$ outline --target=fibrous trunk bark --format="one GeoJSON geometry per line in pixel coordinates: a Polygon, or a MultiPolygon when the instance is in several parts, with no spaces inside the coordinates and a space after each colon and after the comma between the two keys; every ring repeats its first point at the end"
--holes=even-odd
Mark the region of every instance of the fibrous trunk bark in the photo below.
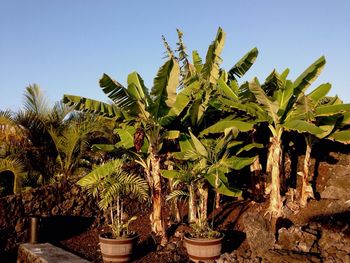
{"type": "Polygon", "coordinates": [[[198,188],[199,196],[200,200],[199,207],[199,214],[198,216],[201,223],[206,223],[207,221],[207,213],[208,195],[208,188],[206,188],[202,183],[198,188]]]}
{"type": "Polygon", "coordinates": [[[313,197],[313,191],[311,186],[309,183],[309,169],[311,157],[312,144],[310,140],[306,138],[306,149],[303,167],[302,180],[302,184],[300,198],[299,202],[301,207],[305,207],[307,203],[307,201],[309,197],[313,197]]]}
{"type": "Polygon", "coordinates": [[[271,186],[270,198],[269,211],[270,213],[273,218],[277,218],[282,215],[281,214],[282,204],[280,192],[280,171],[282,152],[282,148],[280,139],[277,137],[273,137],[271,141],[271,143],[269,157],[272,160],[268,160],[271,166],[270,165],[271,171],[271,183],[270,188],[271,186]]]}
{"type": "Polygon", "coordinates": [[[217,210],[220,206],[220,194],[217,189],[218,189],[219,183],[219,178],[218,173],[216,173],[215,186],[216,190],[215,199],[215,207],[217,210]]]}
{"type": "Polygon", "coordinates": [[[164,221],[162,213],[162,207],[163,199],[162,201],[161,182],[160,171],[159,156],[153,152],[152,152],[150,157],[151,159],[151,172],[153,184],[152,187],[153,188],[152,195],[152,212],[150,217],[151,223],[151,227],[153,232],[162,237],[162,239],[166,238],[166,234],[164,221]]]}
{"type": "Polygon", "coordinates": [[[263,184],[262,171],[262,167],[260,163],[260,159],[258,155],[257,157],[250,167],[250,171],[253,173],[252,176],[252,182],[251,180],[253,191],[253,198],[256,200],[261,200],[263,197],[264,189],[263,184]]]}
{"type": "MultiPolygon", "coordinates": [[[[171,212],[171,216],[173,221],[179,223],[177,222],[181,222],[181,218],[179,209],[177,200],[174,200],[170,205],[171,212]]],[[[168,166],[168,170],[173,170],[173,166],[170,162],[170,160],[169,160],[171,155],[169,153],[167,156],[168,166]]],[[[174,189],[173,179],[169,179],[168,183],[169,183],[170,192],[172,192],[174,189]]]]}
{"type": "Polygon", "coordinates": [[[197,222],[196,211],[196,204],[195,191],[193,185],[191,185],[188,187],[189,193],[189,206],[188,217],[188,221],[191,225],[191,223],[195,223],[197,222]]]}
{"type": "Polygon", "coordinates": [[[220,193],[216,193],[215,196],[215,207],[217,210],[220,206],[220,193]]]}

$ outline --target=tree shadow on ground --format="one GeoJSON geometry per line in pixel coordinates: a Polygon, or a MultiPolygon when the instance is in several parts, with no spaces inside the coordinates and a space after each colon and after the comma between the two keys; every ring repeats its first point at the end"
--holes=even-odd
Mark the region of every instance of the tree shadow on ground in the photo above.
{"type": "Polygon", "coordinates": [[[225,236],[222,245],[222,253],[230,253],[237,249],[243,242],[246,238],[246,234],[245,233],[241,231],[231,230],[223,230],[225,231],[221,231],[225,236]]]}
{"type": "Polygon", "coordinates": [[[76,236],[86,231],[94,222],[94,218],[90,217],[72,216],[52,216],[48,217],[44,217],[40,218],[39,229],[39,242],[50,242],[54,243],[63,240],[76,236]]]}
{"type": "Polygon", "coordinates": [[[214,217],[215,224],[225,236],[222,246],[222,253],[230,253],[241,245],[246,238],[246,234],[242,231],[234,230],[237,223],[240,218],[249,207],[250,201],[239,200],[239,201],[230,202],[226,203],[220,208],[212,212],[209,216],[209,220],[214,217]]]}
{"type": "Polygon", "coordinates": [[[11,262],[15,263],[17,259],[17,252],[16,250],[12,250],[10,251],[4,252],[0,251],[0,254],[1,262],[11,263],[11,262]]]}
{"type": "Polygon", "coordinates": [[[138,260],[142,258],[148,254],[148,253],[156,251],[157,247],[156,239],[151,235],[149,235],[146,239],[139,243],[138,243],[134,252],[133,257],[134,260],[138,260]]]}
{"type": "Polygon", "coordinates": [[[323,228],[336,231],[339,232],[339,231],[343,232],[346,236],[350,236],[350,211],[346,211],[342,212],[333,214],[327,214],[315,216],[311,218],[310,218],[309,222],[314,222],[319,223],[321,224],[323,228]]]}

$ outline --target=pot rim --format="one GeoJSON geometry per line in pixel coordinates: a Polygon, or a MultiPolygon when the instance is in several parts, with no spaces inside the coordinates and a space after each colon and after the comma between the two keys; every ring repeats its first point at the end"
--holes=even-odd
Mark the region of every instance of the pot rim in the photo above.
{"type": "Polygon", "coordinates": [[[105,232],[107,233],[102,233],[98,235],[99,239],[104,240],[129,240],[138,238],[140,236],[139,234],[135,232],[127,236],[125,236],[114,238],[109,238],[104,236],[111,233],[112,232],[105,232]]]}
{"type": "Polygon", "coordinates": [[[185,232],[184,239],[186,240],[203,241],[209,241],[214,240],[212,241],[216,240],[214,241],[222,240],[224,237],[225,236],[224,233],[220,232],[219,231],[220,236],[216,237],[206,237],[208,238],[203,237],[197,238],[199,237],[194,237],[190,236],[190,234],[188,231],[186,234],[185,232]]]}

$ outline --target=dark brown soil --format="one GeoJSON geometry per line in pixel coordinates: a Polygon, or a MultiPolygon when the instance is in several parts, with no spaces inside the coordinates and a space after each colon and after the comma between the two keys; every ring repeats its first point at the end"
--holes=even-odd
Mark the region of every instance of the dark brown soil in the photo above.
{"type": "MultiPolygon", "coordinates": [[[[134,262],[160,262],[164,263],[169,262],[188,262],[188,260],[184,247],[176,247],[175,240],[170,240],[169,245],[165,247],[158,246],[156,238],[151,233],[149,215],[146,213],[142,215],[138,215],[137,221],[132,223],[130,227],[131,229],[139,234],[139,239],[136,248],[134,262]]],[[[102,261],[99,245],[98,235],[106,232],[109,228],[98,228],[89,230],[79,235],[58,242],[57,245],[92,262],[98,263],[102,261]]]]}
{"type": "MultiPolygon", "coordinates": [[[[162,263],[169,262],[189,262],[185,249],[182,244],[181,235],[189,229],[184,225],[178,225],[169,230],[171,238],[168,245],[164,247],[157,245],[157,240],[151,233],[149,217],[149,213],[145,212],[137,217],[139,218],[131,225],[131,229],[140,235],[136,249],[136,255],[133,262],[158,262],[162,263]]],[[[258,203],[246,201],[235,201],[237,202],[226,203],[222,208],[215,211],[215,221],[219,230],[225,234],[225,242],[223,245],[223,252],[231,252],[238,249],[244,251],[250,248],[245,239],[244,227],[241,221],[243,213],[250,212],[263,214],[266,207],[266,203],[258,203]]],[[[98,235],[107,231],[107,228],[97,228],[58,242],[57,245],[92,262],[102,262],[102,259],[98,242],[98,235]]],[[[331,214],[335,212],[330,205],[331,200],[322,200],[320,201],[312,200],[305,209],[300,210],[298,214],[292,215],[288,218],[293,224],[303,225],[314,220],[323,220],[323,223],[329,224],[335,220],[332,218],[323,218],[319,215],[331,214]]],[[[330,227],[335,228],[332,224],[330,227]]]]}

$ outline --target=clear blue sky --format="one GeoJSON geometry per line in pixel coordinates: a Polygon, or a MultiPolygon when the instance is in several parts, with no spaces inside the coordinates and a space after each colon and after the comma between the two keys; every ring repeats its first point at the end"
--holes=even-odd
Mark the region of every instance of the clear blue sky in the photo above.
{"type": "Polygon", "coordinates": [[[125,84],[127,74],[135,70],[139,72],[149,88],[159,67],[163,62],[164,50],[160,35],[164,34],[171,45],[176,46],[176,28],[180,28],[184,33],[184,38],[189,50],[197,49],[204,58],[208,46],[215,36],[218,26],[222,27],[227,35],[222,66],[228,69],[244,54],[253,47],[258,47],[260,54],[255,64],[243,80],[249,80],[256,75],[262,80],[275,68],[280,71],[287,67],[291,69],[290,77],[295,78],[309,65],[321,55],[325,55],[327,60],[326,67],[318,81],[313,85],[329,82],[333,84],[332,95],[337,94],[346,102],[350,102],[350,0],[295,0],[291,1],[259,0],[234,0],[215,1],[211,0],[191,1],[187,0],[167,1],[69,0],[50,1],[46,0],[0,0],[0,110],[8,108],[16,110],[21,107],[23,100],[23,93],[26,86],[35,83],[39,84],[51,102],[59,101],[65,93],[84,96],[105,101],[106,97],[99,88],[98,81],[104,72],[125,84]]]}

